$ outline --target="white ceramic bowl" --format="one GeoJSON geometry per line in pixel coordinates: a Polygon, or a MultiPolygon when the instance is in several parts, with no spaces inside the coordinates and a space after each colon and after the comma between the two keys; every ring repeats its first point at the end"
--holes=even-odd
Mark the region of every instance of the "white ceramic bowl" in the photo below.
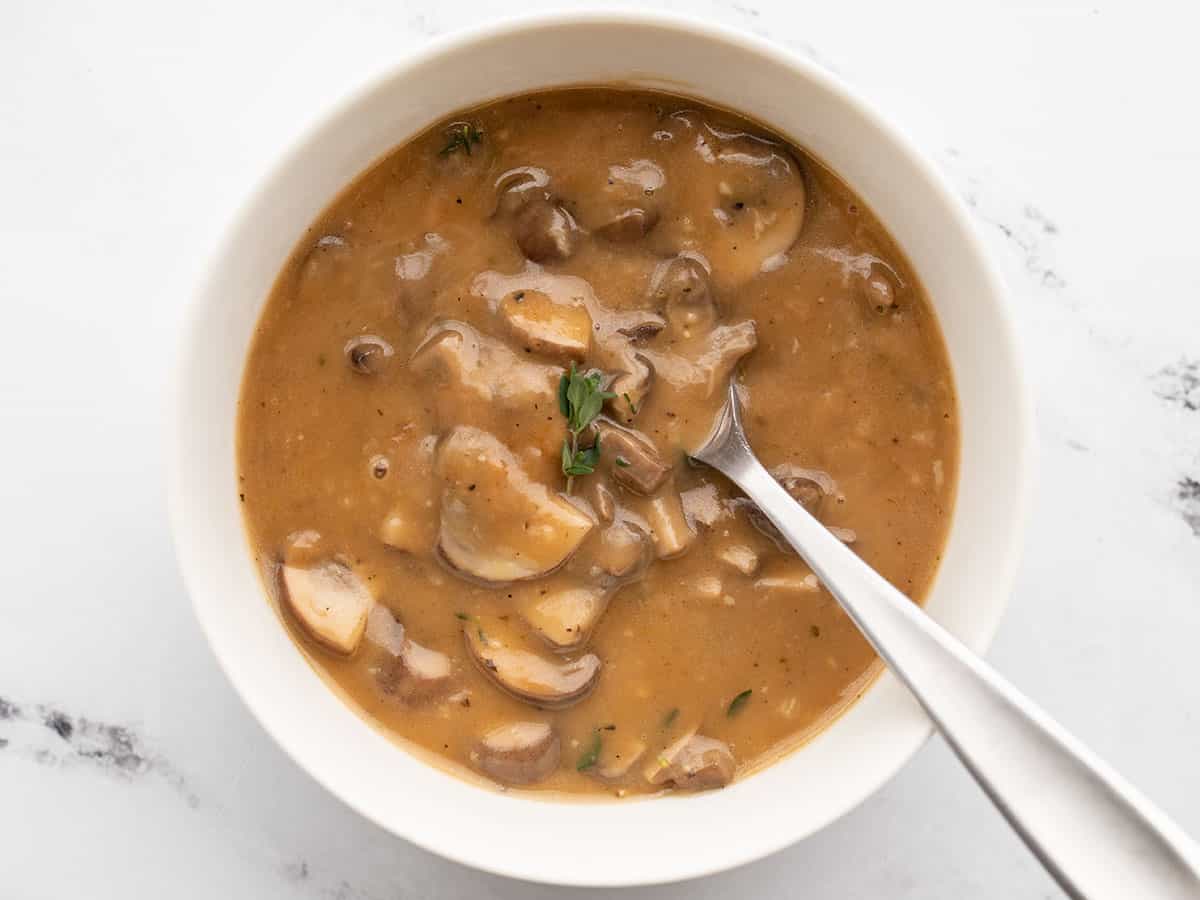
{"type": "Polygon", "coordinates": [[[930,164],[893,128],[828,73],[759,39],[687,19],[628,13],[546,15],[502,23],[433,43],[341,103],[273,168],[234,220],[189,313],[180,361],[170,485],[172,520],[178,556],[201,624],[221,665],[251,711],[285,751],[327,789],[380,826],[431,851],[481,869],[536,881],[584,885],[625,885],[669,881],[710,873],[753,860],[807,836],[855,806],[898,770],[929,734],[930,725],[899,683],[887,674],[826,732],[777,764],[722,791],[645,801],[590,803],[547,802],[482,790],[421,762],[375,731],[331,691],[297,651],[262,592],[243,531],[235,473],[235,402],[252,331],[273,280],[307,226],[350,181],[394,146],[461,107],[543,87],[618,82],[688,94],[766,122],[832,166],[872,207],[899,242],[929,291],[946,337],[959,395],[962,435],[960,487],[949,545],[927,609],[976,652],[984,650],[1001,615],[1014,575],[1030,462],[1030,416],[1001,285],[973,231],[963,207],[930,164]]]}

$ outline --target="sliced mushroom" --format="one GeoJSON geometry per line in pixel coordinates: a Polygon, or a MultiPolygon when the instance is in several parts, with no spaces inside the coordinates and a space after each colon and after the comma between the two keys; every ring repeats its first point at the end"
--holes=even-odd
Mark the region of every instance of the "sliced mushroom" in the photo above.
{"type": "MultiPolygon", "coordinates": [[[[526,411],[538,405],[553,403],[561,368],[536,362],[515,353],[502,342],[483,335],[470,325],[446,319],[434,326],[413,355],[410,365],[417,373],[440,372],[451,385],[462,389],[490,407],[498,405],[511,409],[526,411]]],[[[454,402],[461,407],[461,391],[455,391],[454,402]]]]}
{"type": "Polygon", "coordinates": [[[615,499],[612,492],[602,478],[597,478],[588,479],[585,496],[601,523],[608,525],[614,520],[615,512],[615,499]]]}
{"type": "Polygon", "coordinates": [[[596,234],[614,243],[632,243],[645,237],[659,220],[659,212],[655,209],[647,209],[640,207],[630,207],[619,212],[602,225],[595,229],[596,234]]]}
{"type": "Polygon", "coordinates": [[[591,341],[592,325],[590,316],[585,306],[560,304],[542,292],[533,290],[520,290],[505,296],[498,305],[497,312],[511,335],[533,352],[580,361],[586,356],[591,341]]]}
{"type": "Polygon", "coordinates": [[[491,434],[466,425],[454,428],[439,444],[435,470],[442,480],[441,508],[438,548],[443,559],[458,573],[491,585],[542,576],[562,565],[577,549],[595,525],[591,517],[563,497],[529,478],[511,451],[491,434]]]}
{"type": "Polygon", "coordinates": [[[739,361],[757,347],[756,325],[752,319],[731,325],[720,325],[712,330],[706,350],[696,361],[697,367],[705,373],[708,398],[724,393],[727,383],[739,361]]]}
{"type": "Polygon", "coordinates": [[[649,340],[661,332],[666,326],[666,319],[659,314],[646,310],[623,311],[617,315],[618,321],[615,328],[616,332],[628,338],[635,343],[649,340]]]}
{"type": "Polygon", "coordinates": [[[560,740],[550,725],[544,722],[523,721],[499,726],[488,731],[481,739],[471,757],[485,774],[505,784],[524,785],[535,783],[545,779],[557,769],[560,759],[560,740]]]}
{"type": "Polygon", "coordinates": [[[665,311],[666,318],[672,331],[683,338],[708,332],[716,325],[717,313],[710,286],[708,269],[697,257],[689,255],[680,255],[661,264],[651,280],[651,296],[665,311]]]}
{"type": "Polygon", "coordinates": [[[612,242],[625,243],[640,240],[653,229],[659,219],[660,202],[658,193],[666,182],[665,172],[658,164],[648,159],[637,159],[628,163],[609,166],[603,184],[597,189],[579,191],[577,211],[583,225],[601,237],[612,242]]]}
{"type": "Polygon", "coordinates": [[[650,500],[643,509],[643,514],[651,529],[650,533],[659,559],[667,559],[682,555],[697,541],[697,533],[688,522],[683,510],[679,494],[671,489],[650,500]]]}
{"type": "MultiPolygon", "coordinates": [[[[771,474],[800,505],[811,515],[820,519],[825,498],[836,493],[836,483],[826,472],[789,465],[774,468],[771,474]]],[[[782,552],[795,553],[791,546],[765,515],[749,500],[741,498],[735,503],[745,508],[747,519],[756,529],[769,538],[782,552]]],[[[854,543],[857,535],[853,530],[834,526],[826,526],[828,530],[845,543],[854,543]]]]}
{"type": "Polygon", "coordinates": [[[757,346],[756,326],[751,319],[732,324],[718,324],[705,335],[697,335],[686,341],[681,341],[669,351],[646,347],[643,354],[652,365],[657,375],[677,390],[690,390],[702,399],[723,396],[729,379],[740,360],[757,346]]]}
{"type": "Polygon", "coordinates": [[[746,576],[753,576],[759,568],[759,555],[750,547],[740,544],[725,546],[716,553],[718,559],[746,576]]]}
{"type": "Polygon", "coordinates": [[[611,476],[615,482],[630,490],[643,495],[650,495],[659,489],[672,471],[662,460],[654,444],[642,434],[619,426],[603,419],[598,419],[594,426],[600,445],[602,462],[611,468],[611,476]]]}
{"type": "Polygon", "coordinates": [[[630,353],[624,361],[625,371],[619,372],[607,389],[615,395],[607,401],[607,407],[612,415],[621,421],[630,422],[641,410],[653,384],[655,372],[653,367],[642,353],[630,353]]]}
{"type": "Polygon", "coordinates": [[[581,234],[579,227],[569,213],[561,206],[546,198],[533,198],[518,211],[513,220],[513,233],[518,246],[527,259],[539,263],[562,261],[572,256],[581,234]]]}
{"type": "Polygon", "coordinates": [[[799,237],[805,218],[807,195],[805,182],[798,163],[782,146],[750,134],[724,131],[709,124],[694,128],[693,140],[677,161],[677,179],[686,179],[689,189],[670,209],[664,210],[664,219],[655,231],[655,238],[676,250],[697,250],[711,262],[714,279],[723,287],[736,288],[762,272],[770,271],[786,262],[786,254],[799,237]]]}
{"type": "Polygon", "coordinates": [[[653,785],[667,785],[686,790],[697,790],[723,787],[733,779],[736,765],[728,745],[721,741],[690,732],[664,750],[648,764],[644,771],[647,781],[653,785]]]}
{"type": "Polygon", "coordinates": [[[633,580],[645,570],[651,560],[651,543],[645,529],[631,518],[625,510],[621,510],[617,520],[600,532],[589,549],[590,562],[599,570],[598,574],[610,587],[633,580]]]}
{"type": "Polygon", "coordinates": [[[807,566],[795,560],[781,560],[781,565],[772,565],[753,583],[757,590],[788,595],[799,595],[817,593],[820,589],[820,582],[807,566]]]}
{"type": "Polygon", "coordinates": [[[365,582],[351,569],[340,562],[329,560],[310,566],[282,565],[278,571],[282,599],[309,636],[331,650],[348,656],[356,650],[364,632],[368,614],[375,601],[365,582]]]}
{"type": "Polygon", "coordinates": [[[465,640],[469,653],[482,672],[501,688],[518,699],[542,708],[555,709],[573,705],[589,693],[598,681],[601,665],[600,659],[591,652],[573,660],[550,660],[536,653],[509,645],[499,623],[467,621],[464,625],[465,640]]]}
{"type": "Polygon", "coordinates": [[[604,734],[599,755],[596,764],[587,771],[605,781],[619,781],[625,777],[646,751],[646,743],[630,731],[612,731],[604,734]]]}
{"type": "Polygon", "coordinates": [[[865,280],[862,289],[863,296],[871,307],[877,313],[882,314],[892,311],[897,306],[897,302],[893,286],[886,276],[877,271],[873,271],[865,280]]]}
{"type": "Polygon", "coordinates": [[[594,585],[575,585],[562,587],[543,594],[539,593],[525,600],[518,606],[522,616],[553,649],[559,652],[575,650],[584,645],[607,606],[607,592],[594,585]]]}
{"type": "Polygon", "coordinates": [[[395,549],[414,554],[427,552],[433,544],[431,529],[427,516],[413,515],[406,510],[397,508],[388,513],[379,527],[378,536],[383,543],[395,549]]]}
{"type": "Polygon", "coordinates": [[[376,673],[377,682],[384,694],[393,695],[410,702],[428,700],[446,693],[452,685],[453,662],[447,655],[418,644],[408,636],[402,624],[398,622],[390,611],[381,605],[376,605],[367,617],[366,638],[383,652],[383,659],[376,673]]]}
{"type": "Polygon", "coordinates": [[[314,529],[301,529],[291,533],[285,537],[282,562],[288,565],[302,567],[317,562],[328,555],[322,535],[314,529]]]}
{"type": "Polygon", "coordinates": [[[345,344],[344,351],[348,363],[353,371],[365,375],[377,375],[383,370],[387,362],[394,354],[394,350],[390,343],[375,334],[360,334],[349,339],[345,344]]]}
{"type": "Polygon", "coordinates": [[[495,182],[496,198],[495,215],[509,215],[517,213],[533,198],[544,198],[550,181],[549,173],[540,167],[530,166],[523,166],[508,170],[500,175],[495,182]]]}
{"type": "Polygon", "coordinates": [[[710,528],[729,514],[724,503],[720,498],[716,485],[707,482],[682,492],[680,498],[684,513],[688,521],[694,525],[702,525],[710,528]]]}

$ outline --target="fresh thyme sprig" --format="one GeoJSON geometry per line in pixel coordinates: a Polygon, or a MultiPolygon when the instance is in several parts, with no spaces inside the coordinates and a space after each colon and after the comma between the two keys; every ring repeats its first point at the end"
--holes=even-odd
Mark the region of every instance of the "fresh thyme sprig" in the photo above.
{"type": "Polygon", "coordinates": [[[605,401],[617,395],[601,389],[601,374],[594,372],[584,375],[578,372],[573,362],[569,371],[561,377],[558,392],[559,409],[566,419],[569,436],[564,438],[561,456],[563,473],[567,478],[567,493],[571,494],[574,477],[593,473],[600,457],[600,440],[598,435],[592,447],[580,450],[579,439],[581,434],[599,414],[605,401]]]}
{"type": "Polygon", "coordinates": [[[472,145],[481,143],[484,135],[483,131],[473,124],[468,122],[455,122],[445,130],[447,141],[446,145],[439,151],[439,155],[443,157],[448,156],[461,148],[469,156],[472,151],[472,145]]]}

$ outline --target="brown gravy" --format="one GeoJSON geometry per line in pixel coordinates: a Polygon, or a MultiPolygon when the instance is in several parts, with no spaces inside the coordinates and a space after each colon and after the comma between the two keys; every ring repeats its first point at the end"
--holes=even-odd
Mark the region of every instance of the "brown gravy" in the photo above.
{"type": "Polygon", "coordinates": [[[239,411],[239,482],[251,543],[293,633],[316,666],[384,730],[500,783],[577,794],[629,794],[719,786],[802,742],[861,694],[879,666],[874,654],[801,560],[780,548],[726,479],[687,463],[683,454],[706,434],[730,376],[742,384],[749,436],[758,454],[797,497],[901,590],[920,600],[934,575],[954,504],[958,440],[954,391],[938,327],[915,273],[869,210],[823,165],[756,124],[683,98],[629,90],[580,88],[519,97],[471,110],[399,147],[342,193],[297,246],[266,304],[246,366],[239,411]],[[598,417],[572,437],[557,394],[565,374],[578,404],[607,388],[598,417]]]}

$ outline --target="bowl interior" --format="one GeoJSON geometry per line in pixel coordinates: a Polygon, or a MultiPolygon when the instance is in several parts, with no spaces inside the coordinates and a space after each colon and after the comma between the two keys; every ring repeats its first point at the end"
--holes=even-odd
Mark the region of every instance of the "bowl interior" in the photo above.
{"type": "Polygon", "coordinates": [[[173,525],[178,554],[201,624],[235,688],[266,729],[297,762],[338,797],[385,828],[439,854],[494,872],[562,884],[614,885],[668,881],[713,872],[763,856],[820,828],[858,803],[896,771],[928,735],[928,723],[898,681],[886,674],[844,715],[796,754],[723,791],[670,799],[616,803],[549,803],[478,789],[405,754],[343,704],[297,652],[263,595],[242,527],[235,473],[236,398],[252,331],[275,276],[307,226],[345,185],[393,146],[456,109],[519,92],[556,86],[620,82],[690,95],[762,120],[827,162],[869,203],[898,241],[926,285],[943,328],[959,393],[962,434],[960,482],[954,525],[927,609],[965,643],[981,651],[992,635],[1013,579],[1027,470],[1029,431],[1024,391],[1000,289],[960,206],[930,167],[901,138],[825,73],[762,42],[714,27],[654,15],[598,14],[537,18],[493,27],[438,43],[343,103],[274,167],[233,224],[192,307],[181,356],[171,491],[173,525]],[[720,829],[696,827],[696,822],[721,822],[720,829]]]}

